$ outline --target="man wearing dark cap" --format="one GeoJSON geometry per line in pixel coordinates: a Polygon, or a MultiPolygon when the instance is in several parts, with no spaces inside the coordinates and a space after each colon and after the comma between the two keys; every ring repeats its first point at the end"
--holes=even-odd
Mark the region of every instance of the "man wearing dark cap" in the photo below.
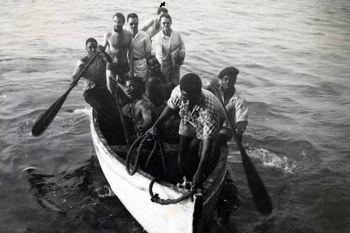
{"type": "MultiPolygon", "coordinates": [[[[235,87],[236,80],[239,73],[238,69],[234,67],[226,67],[218,74],[218,79],[214,80],[208,85],[207,89],[214,93],[216,97],[221,99],[225,106],[229,118],[233,124],[236,133],[241,137],[246,128],[248,123],[247,119],[248,115],[248,108],[243,96],[239,93],[235,87]]],[[[224,136],[226,142],[233,137],[232,129],[229,128],[230,124],[226,121],[223,128],[219,133],[224,136]]]]}
{"type": "Polygon", "coordinates": [[[210,91],[202,89],[202,83],[200,77],[193,73],[190,73],[183,76],[179,85],[174,88],[163,112],[149,132],[154,132],[154,128],[156,127],[168,117],[177,112],[181,118],[179,129],[180,140],[178,148],[178,163],[181,177],[185,176],[187,179],[191,179],[193,172],[191,168],[189,155],[196,154],[194,153],[187,153],[192,151],[191,145],[200,143],[199,160],[199,164],[192,179],[192,187],[195,188],[204,181],[207,172],[206,169],[210,155],[210,152],[214,142],[214,139],[218,136],[221,125],[224,119],[224,110],[217,99],[210,91]]]}

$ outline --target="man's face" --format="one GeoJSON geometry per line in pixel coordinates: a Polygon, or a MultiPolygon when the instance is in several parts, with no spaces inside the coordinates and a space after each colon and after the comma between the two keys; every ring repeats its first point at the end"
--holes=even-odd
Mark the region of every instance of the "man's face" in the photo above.
{"type": "Polygon", "coordinates": [[[130,30],[133,34],[136,34],[138,31],[138,20],[139,19],[135,18],[132,17],[128,19],[128,22],[130,30]]]}
{"type": "Polygon", "coordinates": [[[113,19],[114,25],[114,31],[116,32],[120,32],[124,29],[123,28],[124,23],[122,19],[117,17],[116,15],[113,19]]]}
{"type": "Polygon", "coordinates": [[[135,87],[134,83],[130,80],[127,80],[125,85],[126,87],[126,93],[128,96],[128,97],[132,99],[134,97],[135,91],[135,87]]]}
{"type": "Polygon", "coordinates": [[[162,17],[161,22],[161,26],[162,30],[164,33],[168,33],[169,32],[171,28],[171,24],[172,24],[170,19],[168,18],[162,17]]]}
{"type": "Polygon", "coordinates": [[[191,106],[198,104],[200,102],[201,94],[202,93],[194,94],[192,93],[190,94],[183,90],[181,90],[181,99],[185,102],[187,102],[188,101],[191,106]]]}
{"type": "Polygon", "coordinates": [[[220,80],[219,78],[219,83],[221,86],[223,90],[225,90],[232,87],[233,86],[234,86],[236,79],[237,78],[235,78],[230,75],[224,75],[220,80]]]}
{"type": "Polygon", "coordinates": [[[97,43],[95,42],[88,42],[86,46],[86,49],[89,55],[94,54],[96,51],[97,47],[97,43]]]}

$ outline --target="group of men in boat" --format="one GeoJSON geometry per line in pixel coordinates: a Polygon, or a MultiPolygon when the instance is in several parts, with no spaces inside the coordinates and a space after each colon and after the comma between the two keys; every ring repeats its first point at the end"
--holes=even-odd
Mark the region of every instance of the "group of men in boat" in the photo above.
{"type": "Polygon", "coordinates": [[[157,17],[146,22],[140,31],[138,27],[139,22],[137,14],[133,13],[128,14],[125,20],[123,13],[117,13],[112,17],[114,25],[113,29],[105,34],[101,45],[93,38],[86,39],[86,49],[88,54],[78,61],[72,79],[77,79],[78,72],[88,64],[90,64],[82,76],[84,80],[84,98],[102,118],[109,122],[112,128],[118,130],[119,135],[126,123],[134,129],[131,134],[151,133],[155,134],[162,129],[171,132],[173,120],[164,127],[165,123],[169,117],[178,114],[180,121],[177,126],[179,138],[178,153],[178,166],[182,177],[192,180],[192,187],[196,189],[206,177],[208,161],[215,143],[224,143],[231,139],[234,132],[241,137],[246,128],[248,109],[244,100],[235,87],[236,79],[239,72],[235,67],[227,67],[218,74],[217,78],[204,88],[200,77],[193,73],[185,74],[180,80],[180,69],[185,57],[185,46],[180,34],[171,29],[172,20],[166,8],[160,6],[157,11],[157,17]],[[196,156],[199,155],[198,162],[195,169],[189,165],[189,154],[196,156]],[[123,28],[125,23],[129,25],[129,31],[123,28]],[[230,128],[229,121],[233,122],[234,130],[230,128]],[[193,151],[198,151],[197,153],[187,153],[193,151]]]}

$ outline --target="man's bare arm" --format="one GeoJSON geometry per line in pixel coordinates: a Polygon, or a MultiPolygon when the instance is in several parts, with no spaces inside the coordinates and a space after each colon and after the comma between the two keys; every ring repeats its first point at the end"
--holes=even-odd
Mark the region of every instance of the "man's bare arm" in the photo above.
{"type": "Polygon", "coordinates": [[[85,63],[81,60],[79,60],[76,65],[72,75],[71,80],[72,82],[76,80],[78,78],[77,75],[81,70],[84,64],[85,63]]]}
{"type": "Polygon", "coordinates": [[[103,51],[105,51],[105,50],[109,45],[108,41],[110,36],[110,32],[108,32],[104,35],[103,40],[101,44],[102,48],[103,46],[103,51]]]}
{"type": "Polygon", "coordinates": [[[154,19],[149,19],[151,20],[147,20],[144,25],[140,28],[140,30],[145,31],[150,27],[153,25],[154,21],[154,19]]]}
{"type": "Polygon", "coordinates": [[[203,176],[205,175],[204,170],[206,166],[207,160],[210,154],[210,149],[213,143],[214,139],[205,139],[204,141],[203,139],[203,144],[201,154],[200,161],[197,169],[192,179],[193,187],[196,188],[203,182],[205,177],[203,176]]]}

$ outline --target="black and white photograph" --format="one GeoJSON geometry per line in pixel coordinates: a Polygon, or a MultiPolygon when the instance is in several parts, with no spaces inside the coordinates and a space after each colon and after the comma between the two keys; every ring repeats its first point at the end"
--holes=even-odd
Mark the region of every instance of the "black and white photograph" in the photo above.
{"type": "Polygon", "coordinates": [[[1,0],[0,12],[0,233],[349,233],[350,227],[350,0],[311,0],[307,1],[267,0],[103,0],[1,0]]]}

